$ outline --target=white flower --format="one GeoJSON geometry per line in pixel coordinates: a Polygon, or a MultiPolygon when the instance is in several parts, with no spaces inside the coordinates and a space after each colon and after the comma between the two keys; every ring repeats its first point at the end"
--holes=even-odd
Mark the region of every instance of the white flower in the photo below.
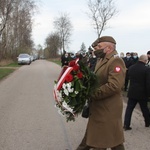
{"type": "Polygon", "coordinates": [[[68,97],[69,93],[67,89],[64,89],[65,96],[66,94],[68,97]]]}
{"type": "Polygon", "coordinates": [[[63,101],[62,106],[67,109],[66,111],[74,112],[72,111],[74,110],[70,108],[65,101],[63,101]]]}
{"type": "Polygon", "coordinates": [[[69,88],[70,89],[72,85],[70,81],[69,83],[66,84],[67,88],[69,88]]]}
{"type": "Polygon", "coordinates": [[[71,82],[67,83],[64,85],[64,90],[67,89],[69,93],[72,93],[73,91],[74,90],[70,87],[72,86],[71,82]]]}
{"type": "Polygon", "coordinates": [[[58,101],[61,101],[62,99],[62,93],[57,90],[56,93],[58,101]]]}
{"type": "Polygon", "coordinates": [[[67,103],[64,101],[63,100],[62,106],[66,108],[67,107],[67,103]]]}
{"type": "Polygon", "coordinates": [[[62,88],[65,90],[67,86],[65,85],[67,84],[63,83],[62,88]]]}
{"type": "Polygon", "coordinates": [[[72,93],[74,90],[74,88],[68,88],[69,93],[72,93]]]}
{"type": "Polygon", "coordinates": [[[76,91],[75,90],[75,94],[78,94],[80,92],[76,91]]]}

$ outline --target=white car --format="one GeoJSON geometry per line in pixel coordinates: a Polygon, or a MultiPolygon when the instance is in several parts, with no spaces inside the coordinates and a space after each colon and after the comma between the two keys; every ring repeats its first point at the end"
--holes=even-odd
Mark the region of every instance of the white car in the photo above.
{"type": "Polygon", "coordinates": [[[33,55],[30,55],[31,61],[31,62],[35,60],[34,59],[33,55]]]}
{"type": "Polygon", "coordinates": [[[30,65],[31,61],[31,56],[29,54],[23,53],[24,54],[20,54],[17,58],[18,58],[18,64],[26,64],[30,65]]]}

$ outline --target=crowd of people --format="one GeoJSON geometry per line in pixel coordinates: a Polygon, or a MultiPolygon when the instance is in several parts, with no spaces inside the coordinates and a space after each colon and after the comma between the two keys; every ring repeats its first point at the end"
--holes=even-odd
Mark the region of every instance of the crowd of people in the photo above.
{"type": "Polygon", "coordinates": [[[74,54],[70,53],[67,53],[66,51],[66,53],[62,55],[61,60],[62,68],[64,65],[68,65],[68,64],[70,61],[75,59],[78,58],[83,62],[85,66],[90,67],[88,68],[92,71],[94,71],[95,66],[97,61],[97,59],[93,51],[93,50],[90,49],[88,53],[84,52],[78,52],[74,54]]]}
{"type": "Polygon", "coordinates": [[[88,122],[85,134],[81,142],[76,150],[90,150],[92,147],[92,150],[105,150],[110,147],[113,150],[125,150],[124,143],[124,130],[131,130],[131,119],[132,113],[137,103],[139,103],[144,119],[145,127],[150,127],[150,113],[147,104],[150,98],[150,51],[147,52],[147,54],[143,54],[139,58],[137,52],[133,53],[127,52],[125,57],[122,52],[119,56],[116,50],[116,42],[114,38],[110,36],[104,36],[95,40],[92,44],[92,49],[87,53],[76,53],[75,55],[66,53],[62,56],[61,61],[63,66],[68,64],[70,60],[78,58],[92,71],[96,74],[98,80],[93,93],[90,98],[89,107],[89,115],[88,122]],[[127,93],[128,100],[123,123],[122,119],[123,105],[122,92],[124,89],[127,93]]]}
{"type": "MultiPolygon", "coordinates": [[[[128,52],[127,52],[125,57],[124,54],[125,53],[120,53],[120,57],[123,59],[127,69],[126,72],[125,82],[124,87],[124,91],[127,91],[129,86],[129,78],[128,71],[129,67],[133,65],[137,62],[138,62],[139,59],[138,54],[137,52],[128,52]]],[[[150,67],[150,51],[148,51],[147,54],[148,59],[146,63],[146,66],[150,67]]]]}
{"type": "MultiPolygon", "coordinates": [[[[74,54],[70,53],[66,53],[62,55],[61,60],[62,66],[67,65],[68,65],[69,62],[74,59],[79,58],[80,58],[81,61],[87,66],[88,66],[91,71],[94,71],[97,60],[97,59],[92,48],[96,49],[97,49],[97,47],[94,42],[92,45],[92,47],[88,52],[83,52],[83,53],[78,52],[74,54]]],[[[129,85],[129,78],[128,71],[129,67],[133,65],[137,62],[138,62],[139,58],[138,53],[136,52],[127,52],[125,56],[123,52],[121,52],[119,57],[123,59],[124,62],[126,67],[126,71],[124,87],[124,91],[128,91],[129,85]]],[[[146,66],[150,67],[150,51],[148,51],[147,54],[148,59],[146,63],[146,66]]]]}

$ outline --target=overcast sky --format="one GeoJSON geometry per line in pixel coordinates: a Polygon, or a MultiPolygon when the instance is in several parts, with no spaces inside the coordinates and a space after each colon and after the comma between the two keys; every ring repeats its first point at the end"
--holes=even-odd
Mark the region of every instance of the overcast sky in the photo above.
{"type": "MultiPolygon", "coordinates": [[[[73,30],[71,38],[71,43],[69,46],[68,52],[71,51],[77,52],[80,48],[83,41],[87,49],[91,44],[97,37],[97,35],[91,24],[91,21],[85,13],[89,11],[87,5],[87,0],[42,0],[38,3],[39,9],[39,13],[36,14],[34,18],[33,33],[33,39],[36,45],[41,44],[44,48],[45,39],[51,32],[55,31],[54,29],[53,22],[55,18],[60,16],[60,13],[67,13],[73,26],[73,30]]],[[[122,52],[126,53],[127,52],[138,52],[139,55],[146,54],[149,49],[150,51],[150,0],[115,0],[116,8],[120,11],[115,18],[112,18],[108,23],[109,28],[103,31],[102,35],[108,35],[112,36],[116,39],[117,43],[117,49],[118,53],[122,52]]]]}

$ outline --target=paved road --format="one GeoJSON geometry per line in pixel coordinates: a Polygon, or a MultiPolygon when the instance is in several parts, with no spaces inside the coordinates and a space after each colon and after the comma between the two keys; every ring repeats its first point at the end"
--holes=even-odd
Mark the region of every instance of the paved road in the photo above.
{"type": "MultiPolygon", "coordinates": [[[[57,113],[57,110],[54,106],[55,104],[52,93],[53,89],[54,81],[58,76],[61,69],[58,65],[52,63],[45,60],[38,60],[29,65],[24,65],[18,69],[4,80],[0,82],[0,150],[74,150],[81,140],[84,134],[86,126],[87,120],[82,118],[79,116],[75,122],[71,122],[67,123],[64,118],[57,113]]],[[[145,128],[144,125],[143,119],[140,112],[136,110],[133,115],[133,123],[132,121],[133,130],[125,132],[126,143],[125,141],[126,150],[149,150],[150,148],[149,139],[150,141],[150,128],[145,128]]]]}
{"type": "Polygon", "coordinates": [[[25,65],[18,69],[6,79],[0,82],[0,150],[63,150],[67,149],[72,150],[77,146],[83,135],[86,124],[86,120],[78,118],[76,122],[66,123],[65,119],[57,113],[57,110],[54,106],[54,101],[52,92],[53,88],[54,81],[57,77],[60,71],[60,67],[59,66],[44,60],[38,60],[29,65],[25,65]]]}

